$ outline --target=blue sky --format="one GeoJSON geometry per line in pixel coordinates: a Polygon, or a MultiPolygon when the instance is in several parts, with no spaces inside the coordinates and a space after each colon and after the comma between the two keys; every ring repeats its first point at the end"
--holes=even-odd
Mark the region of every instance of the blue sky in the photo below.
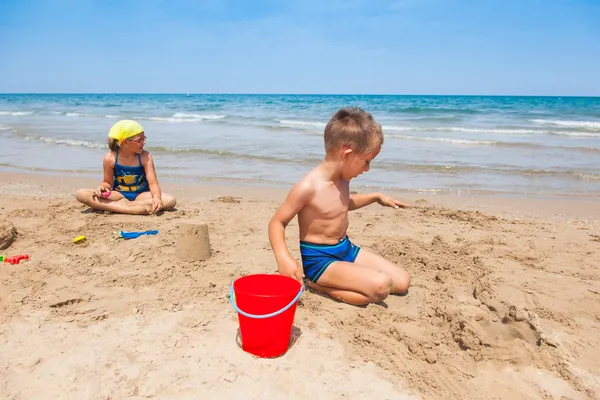
{"type": "Polygon", "coordinates": [[[338,93],[600,95],[600,0],[280,0],[0,0],[0,92],[245,93],[338,93]]]}

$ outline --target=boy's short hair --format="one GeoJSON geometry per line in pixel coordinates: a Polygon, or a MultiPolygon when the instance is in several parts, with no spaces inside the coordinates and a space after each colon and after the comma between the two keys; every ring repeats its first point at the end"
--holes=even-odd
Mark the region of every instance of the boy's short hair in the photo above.
{"type": "Polygon", "coordinates": [[[344,146],[348,146],[357,153],[365,153],[375,149],[383,144],[383,134],[381,125],[377,123],[371,114],[358,107],[349,107],[338,110],[331,118],[325,128],[324,135],[325,148],[327,153],[338,150],[344,146]]]}

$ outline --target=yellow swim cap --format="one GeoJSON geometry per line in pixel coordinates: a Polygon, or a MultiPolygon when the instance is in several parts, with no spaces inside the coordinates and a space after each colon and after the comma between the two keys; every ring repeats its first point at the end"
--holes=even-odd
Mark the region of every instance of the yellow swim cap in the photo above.
{"type": "Polygon", "coordinates": [[[112,126],[109,132],[109,137],[117,140],[120,146],[124,140],[134,136],[145,131],[142,126],[136,122],[132,120],[121,120],[112,126]]]}

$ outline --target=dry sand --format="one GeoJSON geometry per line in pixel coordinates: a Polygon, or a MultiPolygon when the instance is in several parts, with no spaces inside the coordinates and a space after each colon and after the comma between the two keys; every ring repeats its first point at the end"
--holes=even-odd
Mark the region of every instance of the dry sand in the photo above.
{"type": "MultiPolygon", "coordinates": [[[[18,265],[0,264],[0,399],[101,399],[296,398],[461,399],[600,398],[600,273],[597,268],[600,251],[600,201],[499,199],[398,195],[414,207],[397,211],[375,205],[352,213],[349,234],[353,242],[371,249],[406,267],[414,279],[409,295],[389,297],[384,304],[357,308],[308,292],[302,296],[296,315],[293,345],[284,357],[270,360],[256,358],[242,351],[236,342],[237,318],[227,299],[230,281],[246,274],[277,271],[266,234],[266,223],[286,193],[281,189],[164,184],[162,188],[180,199],[177,210],[157,216],[128,216],[92,212],[73,200],[75,188],[95,185],[93,180],[4,173],[0,175],[0,223],[16,226],[18,237],[2,254],[28,253],[32,259],[18,265]],[[175,254],[178,226],[186,222],[208,223],[213,256],[207,261],[180,261],[175,254]],[[114,237],[118,230],[159,229],[159,234],[126,241],[114,237]],[[85,234],[87,241],[76,246],[72,238],[85,234]]],[[[288,229],[288,245],[298,257],[296,223],[288,229]]]]}

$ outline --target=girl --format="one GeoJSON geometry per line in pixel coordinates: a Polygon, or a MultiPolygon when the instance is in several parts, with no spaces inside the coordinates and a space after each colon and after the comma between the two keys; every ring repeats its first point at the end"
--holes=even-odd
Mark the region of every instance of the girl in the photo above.
{"type": "Polygon", "coordinates": [[[143,149],[146,139],[142,126],[133,120],[122,120],[113,125],[109,132],[108,146],[110,150],[103,158],[104,180],[97,189],[79,189],[76,194],[76,200],[96,210],[107,211],[129,214],[152,214],[162,210],[168,210],[174,208],[176,201],[170,194],[162,193],[158,182],[152,157],[148,152],[143,149]]]}

